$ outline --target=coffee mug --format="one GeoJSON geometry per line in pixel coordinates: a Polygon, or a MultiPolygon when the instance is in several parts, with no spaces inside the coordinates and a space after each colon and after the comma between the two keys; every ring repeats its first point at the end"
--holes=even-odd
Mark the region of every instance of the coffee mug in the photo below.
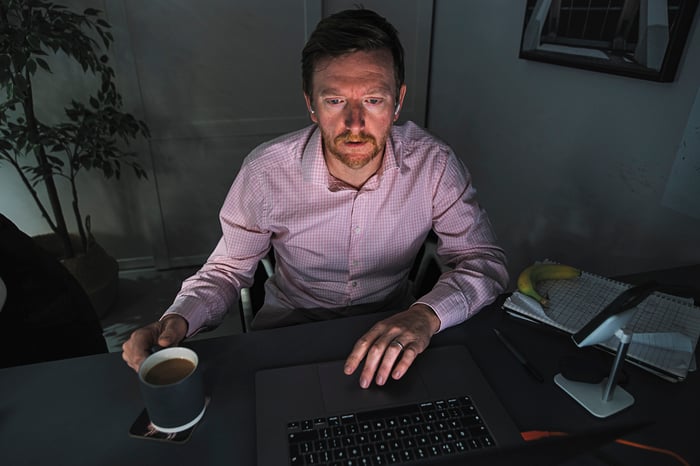
{"type": "Polygon", "coordinates": [[[203,381],[198,356],[192,349],[181,347],[170,347],[158,351],[150,355],[142,364],[139,370],[139,378],[141,391],[147,412],[153,426],[159,431],[166,433],[175,433],[183,431],[197,424],[203,416],[206,408],[206,400],[203,381]]]}

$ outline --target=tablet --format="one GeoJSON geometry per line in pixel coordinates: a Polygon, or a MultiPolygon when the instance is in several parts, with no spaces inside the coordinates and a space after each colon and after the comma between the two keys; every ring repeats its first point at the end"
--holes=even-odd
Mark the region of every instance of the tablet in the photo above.
{"type": "Polygon", "coordinates": [[[632,287],[623,292],[594,317],[576,333],[571,336],[577,346],[582,347],[603,343],[612,337],[618,329],[622,328],[627,324],[634,314],[636,306],[649,296],[658,286],[656,282],[651,281],[643,284],[632,287]]]}

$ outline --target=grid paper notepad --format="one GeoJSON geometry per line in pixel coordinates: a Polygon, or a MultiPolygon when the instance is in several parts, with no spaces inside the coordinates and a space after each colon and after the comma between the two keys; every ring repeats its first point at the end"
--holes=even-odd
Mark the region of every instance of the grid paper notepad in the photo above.
{"type": "MultiPolygon", "coordinates": [[[[670,381],[684,380],[689,370],[694,370],[694,355],[700,334],[700,309],[690,301],[663,293],[655,292],[637,306],[637,310],[627,327],[634,334],[626,359],[670,381]]],[[[546,280],[538,283],[538,292],[550,298],[550,303],[546,310],[532,298],[516,291],[504,302],[503,307],[513,314],[548,325],[570,334],[575,334],[608,304],[631,285],[582,271],[581,277],[567,280],[546,280]]],[[[599,346],[615,352],[619,343],[618,339],[614,337],[599,346]]]]}

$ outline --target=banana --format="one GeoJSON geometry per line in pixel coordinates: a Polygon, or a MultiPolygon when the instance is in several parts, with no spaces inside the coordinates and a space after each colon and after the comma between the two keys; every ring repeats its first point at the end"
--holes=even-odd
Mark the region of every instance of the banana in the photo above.
{"type": "Polygon", "coordinates": [[[581,275],[581,271],[574,267],[562,264],[536,263],[523,270],[518,277],[517,284],[518,291],[535,299],[544,307],[549,306],[549,299],[540,295],[536,288],[538,282],[543,280],[560,279],[570,279],[575,278],[581,275]]]}

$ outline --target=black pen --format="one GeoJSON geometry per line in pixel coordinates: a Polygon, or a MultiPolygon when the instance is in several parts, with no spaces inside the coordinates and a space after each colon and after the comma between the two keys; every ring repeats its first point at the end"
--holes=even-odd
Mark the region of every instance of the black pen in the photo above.
{"type": "Polygon", "coordinates": [[[516,349],[513,345],[498,329],[494,328],[495,333],[500,340],[506,347],[537,381],[541,383],[544,382],[544,378],[537,370],[524,356],[520,351],[516,349]]]}

